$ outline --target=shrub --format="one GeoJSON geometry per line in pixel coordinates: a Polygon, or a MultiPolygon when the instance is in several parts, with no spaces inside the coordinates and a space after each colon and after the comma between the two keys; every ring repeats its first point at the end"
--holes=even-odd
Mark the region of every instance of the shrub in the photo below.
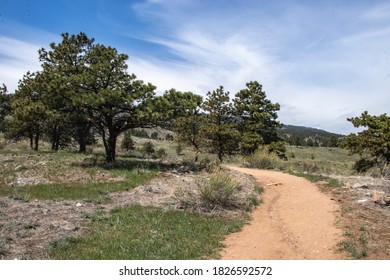
{"type": "Polygon", "coordinates": [[[177,155],[181,155],[183,150],[183,148],[180,142],[176,147],[176,151],[177,155]]]}
{"type": "Polygon", "coordinates": [[[132,140],[130,132],[126,132],[124,135],[124,137],[121,143],[121,148],[127,151],[132,150],[134,150],[134,141],[132,140]]]}
{"type": "Polygon", "coordinates": [[[170,134],[168,134],[165,136],[165,140],[169,141],[173,141],[174,139],[174,137],[170,134]]]}
{"type": "Polygon", "coordinates": [[[158,132],[155,132],[151,133],[151,134],[150,138],[156,140],[158,139],[158,132]]]}
{"type": "Polygon", "coordinates": [[[357,171],[359,173],[366,173],[367,171],[375,166],[375,161],[371,159],[361,158],[355,162],[353,166],[353,169],[357,171]]]}
{"type": "Polygon", "coordinates": [[[248,156],[244,159],[244,166],[247,167],[263,169],[283,169],[284,165],[282,161],[277,155],[273,153],[269,153],[266,149],[262,149],[260,150],[259,150],[253,154],[248,156]]]}
{"type": "Polygon", "coordinates": [[[141,150],[143,153],[149,156],[155,153],[155,148],[153,144],[154,143],[149,142],[145,142],[142,147],[141,150]]]}
{"type": "Polygon", "coordinates": [[[237,197],[238,192],[241,187],[239,183],[233,179],[227,174],[223,172],[217,172],[211,176],[210,181],[206,184],[200,187],[200,198],[204,206],[210,210],[214,209],[218,207],[227,208],[237,208],[240,206],[237,197]]]}
{"type": "Polygon", "coordinates": [[[161,148],[157,150],[156,155],[158,158],[162,159],[166,158],[167,154],[165,149],[163,148],[161,148]]]}
{"type": "Polygon", "coordinates": [[[136,137],[149,139],[149,136],[147,132],[143,129],[131,129],[130,132],[130,134],[136,137]]]}

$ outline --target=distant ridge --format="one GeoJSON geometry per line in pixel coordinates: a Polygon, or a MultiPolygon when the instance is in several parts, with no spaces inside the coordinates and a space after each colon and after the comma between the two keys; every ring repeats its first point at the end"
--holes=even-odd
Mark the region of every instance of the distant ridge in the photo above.
{"type": "Polygon", "coordinates": [[[319,146],[336,147],[340,139],[344,138],[344,135],[330,132],[320,129],[302,126],[288,125],[282,125],[284,126],[278,130],[278,135],[288,143],[291,145],[302,146],[319,146]]]}

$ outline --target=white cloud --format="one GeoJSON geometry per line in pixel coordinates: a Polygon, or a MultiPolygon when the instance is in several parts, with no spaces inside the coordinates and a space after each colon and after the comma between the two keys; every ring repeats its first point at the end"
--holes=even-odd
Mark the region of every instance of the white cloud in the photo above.
{"type": "Polygon", "coordinates": [[[383,4],[379,4],[371,8],[366,12],[363,14],[362,18],[369,20],[379,20],[390,19],[390,4],[388,3],[381,3],[383,4]]]}
{"type": "Polygon", "coordinates": [[[40,46],[27,42],[4,36],[0,36],[0,81],[7,85],[9,91],[12,92],[17,88],[17,83],[23,76],[28,70],[32,72],[38,70],[40,66],[38,59],[38,50],[40,46]]]}
{"type": "Polygon", "coordinates": [[[159,86],[198,91],[204,89],[211,90],[221,84],[232,93],[244,87],[246,82],[257,79],[263,85],[268,97],[274,102],[279,102],[282,106],[279,116],[282,122],[300,125],[314,126],[332,131],[346,133],[355,129],[346,120],[346,116],[351,117],[365,110],[377,115],[389,111],[390,100],[386,95],[390,90],[390,75],[388,50],[390,28],[385,23],[375,27],[365,24],[367,20],[385,18],[390,5],[375,6],[368,12],[360,6],[341,5],[317,8],[293,5],[284,8],[270,16],[269,11],[264,11],[261,1],[255,10],[253,1],[250,11],[246,5],[237,5],[234,13],[227,13],[226,9],[219,10],[211,8],[204,13],[210,17],[203,17],[200,6],[192,7],[187,0],[185,5],[176,8],[161,1],[158,7],[149,2],[147,8],[138,6],[139,12],[144,14],[153,13],[167,30],[163,35],[153,34],[146,39],[165,47],[180,60],[164,61],[165,60],[143,58],[150,63],[146,71],[142,71],[141,63],[138,70],[159,86]]]}
{"type": "MultiPolygon", "coordinates": [[[[270,1],[223,1],[213,1],[149,0],[130,5],[131,11],[146,25],[138,26],[134,24],[126,28],[126,23],[116,20],[115,15],[105,15],[108,19],[103,23],[111,26],[118,33],[147,42],[164,55],[160,56],[146,50],[138,50],[126,45],[116,46],[130,55],[129,70],[145,81],[153,83],[162,91],[172,88],[204,94],[222,84],[233,95],[249,81],[256,80],[261,83],[269,99],[282,105],[279,115],[282,123],[311,126],[346,133],[354,129],[344,118],[359,115],[364,109],[373,114],[389,113],[390,103],[388,96],[390,89],[390,56],[388,52],[390,45],[390,5],[386,3],[370,7],[361,3],[322,2],[317,5],[298,4],[294,1],[285,1],[283,5],[270,1]]],[[[5,81],[18,81],[27,70],[34,70],[39,66],[36,51],[48,42],[38,46],[29,39],[13,39],[11,35],[0,37],[0,78],[5,81]]]]}

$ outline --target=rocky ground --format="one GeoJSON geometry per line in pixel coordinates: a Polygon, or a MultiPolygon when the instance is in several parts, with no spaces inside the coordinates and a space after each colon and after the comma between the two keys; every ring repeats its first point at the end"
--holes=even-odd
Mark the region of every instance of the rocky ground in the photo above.
{"type": "Polygon", "coordinates": [[[344,242],[340,243],[340,248],[349,252],[352,258],[361,259],[390,259],[390,180],[363,176],[350,176],[346,177],[336,176],[343,184],[342,188],[338,189],[332,190],[332,197],[341,205],[340,224],[344,231],[344,242]]]}

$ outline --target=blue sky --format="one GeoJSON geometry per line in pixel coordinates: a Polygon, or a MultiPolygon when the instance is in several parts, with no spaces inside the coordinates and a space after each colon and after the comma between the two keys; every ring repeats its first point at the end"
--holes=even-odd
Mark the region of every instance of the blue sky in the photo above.
{"type": "Polygon", "coordinates": [[[17,87],[17,83],[26,71],[39,69],[37,50],[42,47],[48,48],[51,41],[59,43],[61,32],[76,34],[82,31],[95,38],[97,42],[112,46],[129,55],[129,71],[136,74],[138,78],[156,85],[159,92],[172,88],[184,91],[191,91],[203,95],[221,85],[233,95],[249,81],[258,80],[270,99],[281,104],[279,119],[282,123],[309,126],[346,134],[354,130],[346,118],[359,115],[365,110],[372,114],[390,113],[390,1],[337,0],[312,1],[274,0],[141,0],[135,1],[109,0],[55,0],[0,0],[0,83],[5,83],[11,91],[17,87]]]}

